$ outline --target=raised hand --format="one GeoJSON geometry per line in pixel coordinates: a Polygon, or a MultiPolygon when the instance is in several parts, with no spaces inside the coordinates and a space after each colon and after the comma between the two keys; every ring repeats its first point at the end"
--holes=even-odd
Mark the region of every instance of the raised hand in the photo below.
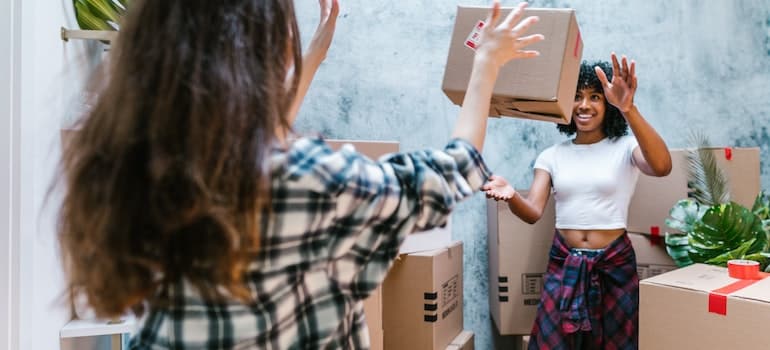
{"type": "Polygon", "coordinates": [[[515,195],[516,191],[503,177],[493,175],[487,180],[489,181],[482,186],[482,191],[486,193],[487,198],[492,198],[498,201],[503,200],[507,201],[515,195]]]}
{"type": "Polygon", "coordinates": [[[495,66],[500,67],[512,59],[521,58],[529,58],[538,56],[540,52],[533,50],[523,50],[524,47],[543,40],[544,36],[540,34],[536,34],[523,36],[531,26],[540,19],[535,16],[530,16],[522,20],[524,8],[528,5],[523,1],[502,20],[500,18],[500,6],[499,1],[495,0],[490,14],[485,23],[480,40],[476,55],[481,55],[486,58],[489,58],[495,66]]]}
{"type": "Polygon", "coordinates": [[[624,115],[630,111],[634,104],[634,97],[637,86],[637,78],[635,74],[635,61],[631,60],[629,64],[625,55],[622,56],[622,67],[618,60],[614,51],[611,55],[613,68],[613,76],[610,82],[606,75],[599,67],[595,67],[595,71],[603,86],[604,94],[608,102],[620,110],[624,115]]]}
{"type": "Polygon", "coordinates": [[[338,0],[319,0],[320,10],[320,18],[318,26],[312,38],[305,55],[303,64],[319,65],[325,59],[333,38],[336,26],[336,23],[339,12],[339,5],[338,0]]]}
{"type": "MultiPolygon", "coordinates": [[[[319,0],[320,10],[320,17],[319,24],[307,49],[304,53],[302,63],[302,69],[294,99],[289,107],[287,114],[287,124],[291,126],[294,122],[298,113],[301,104],[322,61],[326,58],[327,53],[332,41],[336,26],[336,22],[339,12],[339,7],[338,0],[319,0]]],[[[295,73],[292,69],[287,75],[286,82],[291,82],[295,73]]],[[[284,137],[288,131],[281,126],[277,132],[284,137]]]]}

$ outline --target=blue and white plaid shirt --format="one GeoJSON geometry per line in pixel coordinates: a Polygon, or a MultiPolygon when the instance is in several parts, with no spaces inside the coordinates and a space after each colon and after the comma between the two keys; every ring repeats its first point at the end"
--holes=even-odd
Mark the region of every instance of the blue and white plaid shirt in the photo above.
{"type": "Polygon", "coordinates": [[[319,349],[369,349],[369,338],[361,302],[382,282],[407,234],[444,225],[450,212],[457,202],[476,193],[490,174],[479,153],[466,141],[454,140],[443,150],[427,150],[386,155],[376,162],[363,156],[347,145],[337,152],[333,151],[320,139],[300,138],[287,150],[275,151],[270,160],[272,164],[272,214],[263,226],[260,255],[248,270],[247,283],[257,302],[247,305],[235,301],[214,303],[203,300],[189,284],[181,283],[171,291],[171,305],[163,308],[151,308],[140,321],[139,329],[130,342],[130,349],[319,349]]]}

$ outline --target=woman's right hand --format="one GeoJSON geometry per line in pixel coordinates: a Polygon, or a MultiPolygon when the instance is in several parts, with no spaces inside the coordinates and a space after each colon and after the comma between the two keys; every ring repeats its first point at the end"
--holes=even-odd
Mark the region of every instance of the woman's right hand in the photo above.
{"type": "Polygon", "coordinates": [[[476,58],[485,59],[497,67],[501,67],[510,60],[521,58],[529,58],[538,56],[540,52],[533,50],[523,50],[523,48],[544,39],[543,34],[535,34],[523,36],[531,26],[540,19],[535,16],[530,16],[522,20],[524,10],[527,6],[527,2],[522,2],[514,9],[501,21],[500,9],[500,5],[499,1],[495,0],[489,16],[485,22],[476,54],[476,58]]]}
{"type": "Polygon", "coordinates": [[[515,195],[516,191],[502,176],[492,175],[488,180],[482,187],[482,191],[484,191],[487,197],[487,198],[491,198],[497,201],[504,200],[506,201],[510,199],[515,195]]]}

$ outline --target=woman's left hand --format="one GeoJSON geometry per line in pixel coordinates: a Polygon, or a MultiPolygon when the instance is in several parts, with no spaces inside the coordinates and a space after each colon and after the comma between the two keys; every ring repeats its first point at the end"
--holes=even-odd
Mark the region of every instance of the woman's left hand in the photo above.
{"type": "Polygon", "coordinates": [[[333,38],[336,26],[336,22],[339,14],[339,5],[338,0],[319,0],[320,10],[320,19],[319,24],[314,34],[304,58],[304,64],[318,66],[325,59],[333,38]]]}
{"type": "Polygon", "coordinates": [[[629,64],[625,55],[622,56],[622,65],[619,63],[615,53],[612,53],[613,76],[611,81],[608,81],[607,76],[599,67],[595,67],[596,73],[603,86],[604,94],[608,102],[620,110],[624,115],[632,109],[634,105],[634,97],[637,86],[637,78],[635,72],[635,61],[631,60],[629,64]]]}

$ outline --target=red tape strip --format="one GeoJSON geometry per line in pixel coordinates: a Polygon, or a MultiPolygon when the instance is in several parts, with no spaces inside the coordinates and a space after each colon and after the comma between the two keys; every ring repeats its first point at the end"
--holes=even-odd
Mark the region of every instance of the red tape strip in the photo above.
{"type": "Polygon", "coordinates": [[[577,35],[574,49],[573,54],[574,57],[578,57],[578,52],[579,46],[581,42],[581,33],[578,31],[577,35]]]}
{"type": "Polygon", "coordinates": [[[727,315],[727,295],[749,286],[760,280],[758,278],[753,280],[740,280],[721,288],[714,290],[709,293],[708,310],[709,312],[723,315],[727,315]]]}
{"type": "Polygon", "coordinates": [[[661,245],[662,241],[660,233],[660,227],[658,226],[650,226],[650,244],[654,246],[655,245],[661,245]]]}
{"type": "Polygon", "coordinates": [[[724,150],[724,152],[726,160],[732,160],[732,148],[726,147],[724,150]]]}

